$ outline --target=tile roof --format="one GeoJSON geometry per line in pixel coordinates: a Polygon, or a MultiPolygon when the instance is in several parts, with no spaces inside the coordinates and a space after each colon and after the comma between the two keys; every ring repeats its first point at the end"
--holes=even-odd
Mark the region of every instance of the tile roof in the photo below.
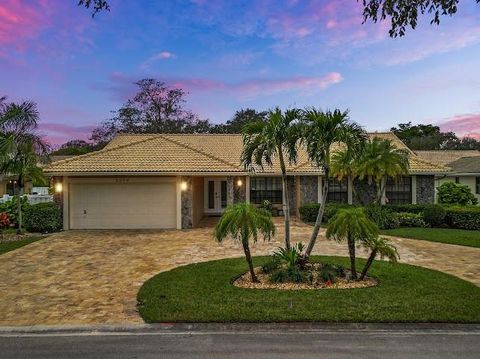
{"type": "MultiPolygon", "coordinates": [[[[243,144],[242,136],[238,134],[119,134],[102,150],[55,162],[46,168],[44,172],[59,174],[101,173],[238,173],[245,172],[240,160],[243,144]]],[[[410,168],[412,173],[425,173],[448,172],[448,168],[421,159],[411,151],[393,133],[371,133],[370,136],[392,140],[397,147],[408,150],[410,154],[410,168]]],[[[321,171],[310,163],[305,150],[300,150],[297,163],[287,167],[288,173],[321,173],[321,171]]],[[[279,162],[274,160],[273,166],[255,169],[260,173],[280,173],[279,162]]]]}
{"type": "Polygon", "coordinates": [[[480,151],[474,150],[426,150],[424,151],[418,150],[414,152],[418,155],[417,156],[424,160],[435,163],[448,166],[452,162],[464,157],[471,157],[480,156],[480,151]]]}

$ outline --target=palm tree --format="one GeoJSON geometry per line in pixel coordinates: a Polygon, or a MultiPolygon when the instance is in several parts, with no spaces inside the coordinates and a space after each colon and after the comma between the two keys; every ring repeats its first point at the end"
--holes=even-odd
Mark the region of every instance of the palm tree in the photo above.
{"type": "Polygon", "coordinates": [[[375,199],[375,203],[380,204],[385,189],[387,177],[396,177],[407,174],[409,169],[408,154],[406,150],[399,149],[395,147],[392,141],[375,138],[366,143],[363,149],[355,159],[356,167],[356,174],[361,181],[366,178],[371,179],[375,182],[377,190],[377,194],[375,199]]]}
{"type": "Polygon", "coordinates": [[[308,258],[311,254],[315,245],[322,222],[328,191],[330,172],[331,148],[333,144],[341,143],[347,147],[352,149],[361,145],[366,139],[366,133],[361,126],[354,122],[349,122],[348,111],[343,112],[337,109],[333,111],[323,112],[314,108],[304,110],[302,118],[302,138],[305,145],[310,160],[317,166],[323,170],[324,175],[323,185],[321,191],[322,196],[320,206],[310,240],[305,253],[305,258],[308,258]]]}
{"type": "Polygon", "coordinates": [[[22,216],[21,201],[24,191],[25,182],[31,180],[41,182],[45,182],[39,163],[48,159],[48,146],[37,132],[39,116],[35,103],[28,101],[19,104],[11,103],[6,103],[6,97],[0,98],[0,173],[9,176],[14,176],[18,184],[15,195],[17,197],[18,227],[18,232],[22,233],[22,216]]]}
{"type": "Polygon", "coordinates": [[[350,208],[340,209],[334,217],[329,221],[326,235],[327,239],[333,239],[340,242],[341,241],[347,240],[350,259],[350,263],[352,279],[357,279],[356,264],[355,266],[356,257],[355,250],[356,242],[361,242],[378,237],[378,228],[366,215],[363,208],[358,207],[356,208],[350,208]]]}
{"type": "MultiPolygon", "coordinates": [[[[330,163],[331,176],[336,178],[341,181],[345,178],[349,178],[353,181],[357,177],[357,167],[356,163],[359,153],[361,153],[362,149],[360,146],[356,146],[354,149],[350,148],[343,148],[334,153],[331,157],[331,165],[330,163]]],[[[354,186],[352,186],[352,191],[355,198],[362,204],[362,200],[358,194],[354,186]]]]}
{"type": "Polygon", "coordinates": [[[381,237],[375,236],[377,237],[372,237],[363,242],[363,246],[371,250],[371,252],[359,278],[361,280],[363,280],[367,274],[370,267],[375,259],[377,255],[380,255],[381,259],[386,258],[392,263],[396,263],[400,257],[398,253],[397,248],[393,245],[386,239],[381,237]]]}
{"type": "Polygon", "coordinates": [[[226,210],[223,214],[215,228],[214,233],[214,237],[218,242],[222,242],[225,238],[230,237],[234,240],[242,243],[243,248],[251,276],[252,282],[259,282],[255,274],[249,246],[249,240],[251,239],[256,243],[259,233],[262,235],[264,240],[269,241],[275,233],[275,227],[271,217],[271,213],[261,208],[257,208],[253,205],[248,203],[239,203],[228,206],[226,210]]]}
{"type": "Polygon", "coordinates": [[[278,158],[282,175],[282,184],[284,196],[284,201],[283,205],[285,222],[285,248],[291,249],[290,238],[290,201],[287,180],[286,161],[291,164],[296,162],[297,158],[297,146],[300,135],[298,121],[300,115],[300,111],[296,109],[291,109],[283,112],[278,108],[273,109],[268,112],[265,120],[260,120],[246,125],[243,129],[243,151],[241,157],[242,164],[249,171],[254,172],[257,167],[263,169],[264,164],[272,166],[274,157],[278,158]]]}

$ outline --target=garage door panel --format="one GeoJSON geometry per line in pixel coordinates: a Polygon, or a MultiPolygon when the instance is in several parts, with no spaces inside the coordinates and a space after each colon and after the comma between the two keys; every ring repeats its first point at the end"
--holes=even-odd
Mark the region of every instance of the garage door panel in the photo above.
{"type": "Polygon", "coordinates": [[[107,229],[152,228],[176,228],[176,186],[174,182],[155,182],[148,183],[72,183],[70,189],[70,216],[72,229],[107,229]]]}

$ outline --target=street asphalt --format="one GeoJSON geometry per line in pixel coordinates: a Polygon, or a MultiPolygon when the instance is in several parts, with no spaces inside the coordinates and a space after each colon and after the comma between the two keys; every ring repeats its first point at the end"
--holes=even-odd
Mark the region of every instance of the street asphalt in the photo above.
{"type": "Polygon", "coordinates": [[[134,328],[22,328],[0,328],[0,359],[19,358],[121,358],[249,358],[389,358],[480,358],[480,325],[401,325],[397,324],[385,325],[316,325],[312,324],[296,325],[284,324],[250,325],[246,324],[232,325],[199,324],[197,325],[174,325],[146,326],[134,328]]]}

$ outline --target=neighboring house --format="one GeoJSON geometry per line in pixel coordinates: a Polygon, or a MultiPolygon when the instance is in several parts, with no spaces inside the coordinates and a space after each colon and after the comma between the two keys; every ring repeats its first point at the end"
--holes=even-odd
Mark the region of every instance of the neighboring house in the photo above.
{"type": "Polygon", "coordinates": [[[451,168],[451,173],[437,176],[435,188],[445,182],[455,182],[469,186],[473,194],[480,200],[480,151],[472,150],[438,150],[434,151],[415,151],[418,156],[424,160],[443,165],[451,168]]]}
{"type": "MultiPolygon", "coordinates": [[[[52,163],[45,170],[63,190],[64,229],[165,228],[187,229],[197,226],[204,216],[221,214],[228,204],[243,201],[259,204],[267,199],[280,209],[284,200],[278,161],[274,161],[273,167],[257,168],[254,174],[246,172],[240,162],[243,144],[241,135],[185,134],[155,134],[133,135],[126,134],[117,136],[102,150],[52,163]]],[[[383,201],[390,203],[434,203],[434,177],[448,172],[448,168],[420,159],[411,151],[392,133],[374,133],[369,135],[392,140],[397,147],[408,150],[410,159],[410,175],[397,180],[388,180],[383,201]]],[[[301,150],[296,165],[288,166],[288,183],[291,195],[290,201],[292,213],[296,213],[300,205],[319,201],[321,184],[323,179],[321,171],[309,162],[305,151],[301,150]]],[[[373,183],[366,180],[361,182],[346,179],[342,181],[331,180],[328,202],[354,203],[352,185],[362,197],[364,202],[371,201],[376,192],[373,183]]]]}

